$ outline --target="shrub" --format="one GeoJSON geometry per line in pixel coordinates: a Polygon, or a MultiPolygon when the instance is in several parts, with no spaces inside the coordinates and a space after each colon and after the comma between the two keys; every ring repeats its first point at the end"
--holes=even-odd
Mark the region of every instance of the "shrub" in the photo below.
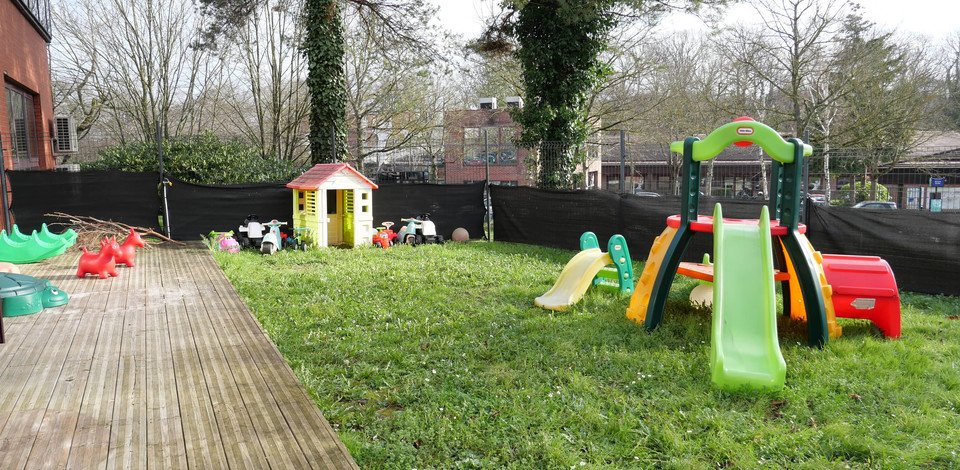
{"type": "Polygon", "coordinates": [[[890,199],[888,189],[883,185],[878,183],[875,200],[870,197],[871,183],[865,183],[857,180],[853,186],[849,183],[839,186],[838,191],[842,198],[831,201],[832,205],[854,204],[860,202],[870,200],[887,201],[890,199]],[[852,193],[854,201],[848,201],[852,193]]]}
{"type": "MultiPolygon", "coordinates": [[[[171,175],[183,181],[198,184],[233,184],[267,182],[283,182],[291,180],[301,173],[301,168],[290,162],[263,157],[257,147],[234,141],[225,141],[208,132],[196,136],[167,140],[163,142],[165,171],[171,175]]],[[[108,148],[100,151],[98,161],[82,164],[82,169],[97,170],[114,170],[134,172],[158,172],[159,168],[156,143],[131,143],[108,148]]]]}

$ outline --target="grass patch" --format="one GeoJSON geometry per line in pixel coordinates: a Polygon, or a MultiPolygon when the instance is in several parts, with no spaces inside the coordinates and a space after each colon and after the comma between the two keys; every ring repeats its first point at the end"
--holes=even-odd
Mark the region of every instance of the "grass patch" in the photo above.
{"type": "Polygon", "coordinates": [[[784,320],[780,326],[780,343],[788,366],[787,387],[779,393],[729,394],[713,389],[708,372],[710,312],[691,309],[685,299],[696,282],[679,277],[666,308],[663,326],[651,335],[624,317],[627,300],[593,290],[569,312],[558,314],[533,307],[533,298],[549,289],[572,252],[522,245],[480,242],[416,248],[286,251],[273,256],[216,254],[219,263],[363,468],[485,468],[664,467],[668,468],[745,467],[956,467],[960,425],[960,322],[949,318],[960,313],[960,299],[903,294],[903,339],[886,341],[866,322],[840,319],[845,335],[822,350],[806,348],[803,326],[784,320]]]}

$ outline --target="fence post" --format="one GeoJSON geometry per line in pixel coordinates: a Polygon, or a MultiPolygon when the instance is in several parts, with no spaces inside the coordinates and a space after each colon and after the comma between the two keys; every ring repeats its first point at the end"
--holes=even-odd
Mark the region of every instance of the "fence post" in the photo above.
{"type": "Polygon", "coordinates": [[[484,198],[486,226],[486,236],[488,241],[492,241],[491,222],[491,216],[492,206],[490,186],[490,169],[489,154],[488,129],[483,129],[484,147],[485,175],[485,183],[484,198]]]}
{"type": "MultiPolygon", "coordinates": [[[[625,146],[625,130],[621,129],[620,132],[620,172],[619,191],[621,194],[625,192],[625,159],[626,155],[625,146]]],[[[601,156],[601,173],[602,171],[602,154],[601,156]]],[[[598,176],[598,181],[600,178],[598,176]]]]}
{"type": "Polygon", "coordinates": [[[160,121],[156,121],[156,133],[157,153],[159,164],[161,198],[163,215],[163,226],[165,233],[168,238],[172,238],[168,200],[167,197],[167,189],[170,184],[165,175],[163,148],[163,141],[161,131],[160,121]]]}
{"type": "MultiPolygon", "coordinates": [[[[807,201],[809,189],[809,172],[811,158],[805,158],[803,162],[803,187],[801,191],[801,201],[800,222],[805,223],[807,222],[809,209],[807,201]]],[[[809,130],[804,130],[804,143],[809,144],[810,135],[809,130]]]]}
{"type": "Polygon", "coordinates": [[[10,220],[9,202],[7,198],[7,190],[8,192],[6,171],[2,145],[2,136],[0,136],[0,203],[2,203],[3,219],[3,229],[10,231],[13,225],[10,220]]]}

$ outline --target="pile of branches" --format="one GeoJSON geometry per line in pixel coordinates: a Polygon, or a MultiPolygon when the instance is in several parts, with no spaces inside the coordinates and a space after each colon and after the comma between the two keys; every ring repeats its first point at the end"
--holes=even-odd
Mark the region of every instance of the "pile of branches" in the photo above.
{"type": "Polygon", "coordinates": [[[74,229],[78,233],[77,246],[99,247],[99,243],[102,238],[116,236],[119,242],[127,236],[131,228],[142,236],[148,238],[144,240],[148,248],[152,245],[147,239],[154,238],[164,242],[180,245],[184,243],[173,240],[168,237],[149,228],[128,225],[123,223],[98,219],[94,217],[73,215],[61,212],[46,213],[45,216],[63,220],[63,222],[55,222],[50,224],[74,229]]]}

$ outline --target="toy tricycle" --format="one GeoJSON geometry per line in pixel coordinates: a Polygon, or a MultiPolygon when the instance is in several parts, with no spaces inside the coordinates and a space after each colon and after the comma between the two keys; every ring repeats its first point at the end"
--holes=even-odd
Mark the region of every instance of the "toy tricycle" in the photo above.
{"type": "Polygon", "coordinates": [[[284,238],[283,244],[288,247],[297,250],[306,251],[307,246],[309,243],[309,228],[301,227],[294,227],[292,235],[282,234],[284,238]]]}
{"type": "Polygon", "coordinates": [[[443,244],[444,240],[442,236],[437,234],[435,224],[429,218],[430,213],[425,213],[413,218],[404,218],[400,220],[408,224],[402,228],[399,234],[399,237],[403,243],[415,245],[427,243],[443,244]]]}
{"type": "Polygon", "coordinates": [[[393,245],[398,236],[391,228],[394,224],[392,221],[384,221],[381,227],[377,227],[377,231],[372,240],[373,245],[386,249],[393,245]]]}

